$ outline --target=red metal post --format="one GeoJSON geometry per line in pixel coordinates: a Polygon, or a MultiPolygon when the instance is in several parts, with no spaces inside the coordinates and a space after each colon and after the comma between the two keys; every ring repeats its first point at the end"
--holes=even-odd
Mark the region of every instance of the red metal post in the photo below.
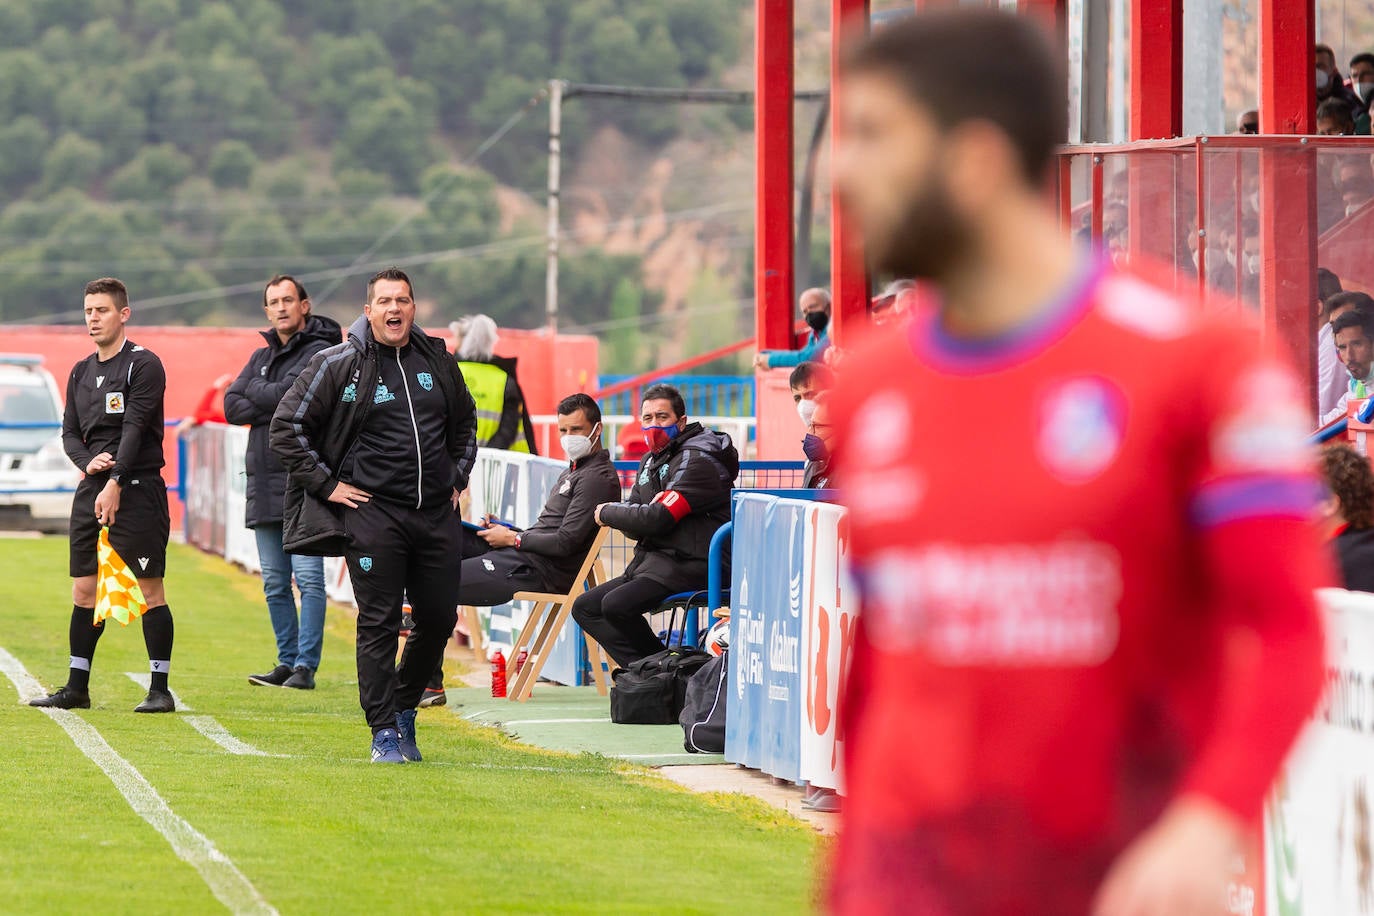
{"type": "Polygon", "coordinates": [[[755,145],[756,149],[755,254],[756,338],[759,349],[790,349],[793,343],[791,330],[795,308],[793,195],[794,191],[793,128],[794,65],[793,58],[793,0],[756,0],[755,145]]]}
{"type": "MultiPolygon", "coordinates": [[[[1313,309],[1315,304],[1317,256],[1315,150],[1287,151],[1264,148],[1260,154],[1260,249],[1261,259],[1260,306],[1265,334],[1276,335],[1308,387],[1315,404],[1313,309]]],[[[1261,0],[1259,5],[1260,125],[1262,133],[1311,133],[1314,127],[1315,105],[1313,47],[1315,39],[1314,0],[1261,0]]]]}
{"type": "Polygon", "coordinates": [[[1182,3],[1171,0],[1131,0],[1130,99],[1130,138],[1134,140],[1178,137],[1182,134],[1183,64],[1182,3]]]}
{"type": "MultiPolygon", "coordinates": [[[[832,184],[831,231],[831,252],[833,332],[835,341],[842,345],[847,330],[860,328],[865,324],[869,293],[869,280],[862,250],[852,224],[839,204],[839,199],[832,184]]],[[[864,36],[868,29],[869,0],[831,0],[831,84],[829,120],[832,155],[839,140],[844,98],[840,65],[844,50],[864,36]]]]}

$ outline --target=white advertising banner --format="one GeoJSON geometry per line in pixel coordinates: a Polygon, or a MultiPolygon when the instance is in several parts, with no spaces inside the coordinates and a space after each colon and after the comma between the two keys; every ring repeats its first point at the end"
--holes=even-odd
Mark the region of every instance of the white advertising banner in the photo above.
{"type": "Polygon", "coordinates": [[[1275,916],[1325,916],[1374,913],[1374,758],[1374,594],[1330,589],[1320,592],[1328,638],[1326,692],[1295,753],[1274,788],[1265,811],[1265,862],[1266,912],[1275,916]]]}
{"type": "Polygon", "coordinates": [[[842,790],[843,727],[839,717],[840,687],[847,674],[857,613],[857,593],[849,577],[848,558],[847,513],[842,507],[814,502],[805,512],[802,607],[803,611],[803,687],[806,697],[802,722],[800,774],[802,781],[825,788],[842,790]]]}
{"type": "Polygon", "coordinates": [[[247,476],[246,471],[246,452],[248,444],[248,428],[240,426],[226,426],[224,430],[225,516],[225,532],[224,555],[227,560],[255,573],[261,571],[254,532],[245,526],[247,476]]]}

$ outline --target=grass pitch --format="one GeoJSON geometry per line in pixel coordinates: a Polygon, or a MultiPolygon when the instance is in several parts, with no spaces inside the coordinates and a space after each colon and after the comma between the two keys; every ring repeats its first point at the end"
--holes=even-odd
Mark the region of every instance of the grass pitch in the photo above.
{"type": "MultiPolygon", "coordinates": [[[[369,735],[357,703],[350,619],[331,607],[318,689],[311,693],[250,686],[245,675],[272,667],[275,649],[258,580],[192,548],[171,547],[167,592],[177,625],[171,687],[194,711],[151,717],[131,712],[145,691],[124,672],[147,673],[141,628],[110,623],[97,651],[91,685],[93,709],[77,713],[148,780],[174,812],[211,840],[276,911],[287,913],[400,912],[797,913],[814,908],[814,867],[821,843],[808,828],[760,803],[736,797],[691,795],[639,768],[593,755],[569,755],[531,750],[441,709],[423,711],[418,726],[425,763],[383,767],[368,764],[369,735]],[[191,715],[211,717],[234,738],[272,756],[233,755],[190,726],[191,715]]],[[[209,913],[225,911],[199,874],[142,818],[60,727],[39,710],[0,702],[0,731],[7,739],[0,805],[0,912],[209,913]]],[[[48,688],[65,681],[70,597],[65,539],[0,540],[0,644],[48,688]]],[[[0,692],[16,697],[8,680],[0,677],[0,692]]]]}

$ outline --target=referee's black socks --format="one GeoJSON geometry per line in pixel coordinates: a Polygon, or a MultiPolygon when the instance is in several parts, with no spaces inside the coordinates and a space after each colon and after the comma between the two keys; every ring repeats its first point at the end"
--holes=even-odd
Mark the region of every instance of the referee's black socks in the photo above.
{"type": "Polygon", "coordinates": [[[150,609],[142,616],[142,628],[150,666],[150,689],[168,691],[168,678],[174,633],[173,617],[168,606],[164,604],[150,609]]]}
{"type": "Polygon", "coordinates": [[[104,630],[104,622],[93,623],[94,608],[74,605],[69,630],[70,659],[68,685],[74,689],[84,691],[88,689],[91,664],[97,643],[104,630]]]}

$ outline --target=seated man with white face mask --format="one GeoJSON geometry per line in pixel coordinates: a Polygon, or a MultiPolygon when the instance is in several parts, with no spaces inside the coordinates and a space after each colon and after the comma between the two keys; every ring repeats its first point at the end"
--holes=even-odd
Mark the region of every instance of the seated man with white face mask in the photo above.
{"type": "MultiPolygon", "coordinates": [[[[600,504],[621,499],[621,485],[609,452],[601,445],[601,411],[590,395],[579,393],[567,397],[557,406],[558,426],[563,449],[571,463],[556,482],[536,522],[521,532],[488,517],[476,533],[465,528],[458,604],[485,608],[505,604],[519,591],[567,592],[598,532],[595,511],[600,504]]],[[[442,665],[421,698],[420,706],[443,705],[442,665]]]]}
{"type": "Polygon", "coordinates": [[[789,386],[806,434],[801,447],[807,459],[802,486],[807,489],[826,486],[821,481],[828,478],[828,447],[812,428],[821,397],[834,387],[835,377],[830,368],[819,362],[804,362],[795,369],[789,378],[789,386]]]}

